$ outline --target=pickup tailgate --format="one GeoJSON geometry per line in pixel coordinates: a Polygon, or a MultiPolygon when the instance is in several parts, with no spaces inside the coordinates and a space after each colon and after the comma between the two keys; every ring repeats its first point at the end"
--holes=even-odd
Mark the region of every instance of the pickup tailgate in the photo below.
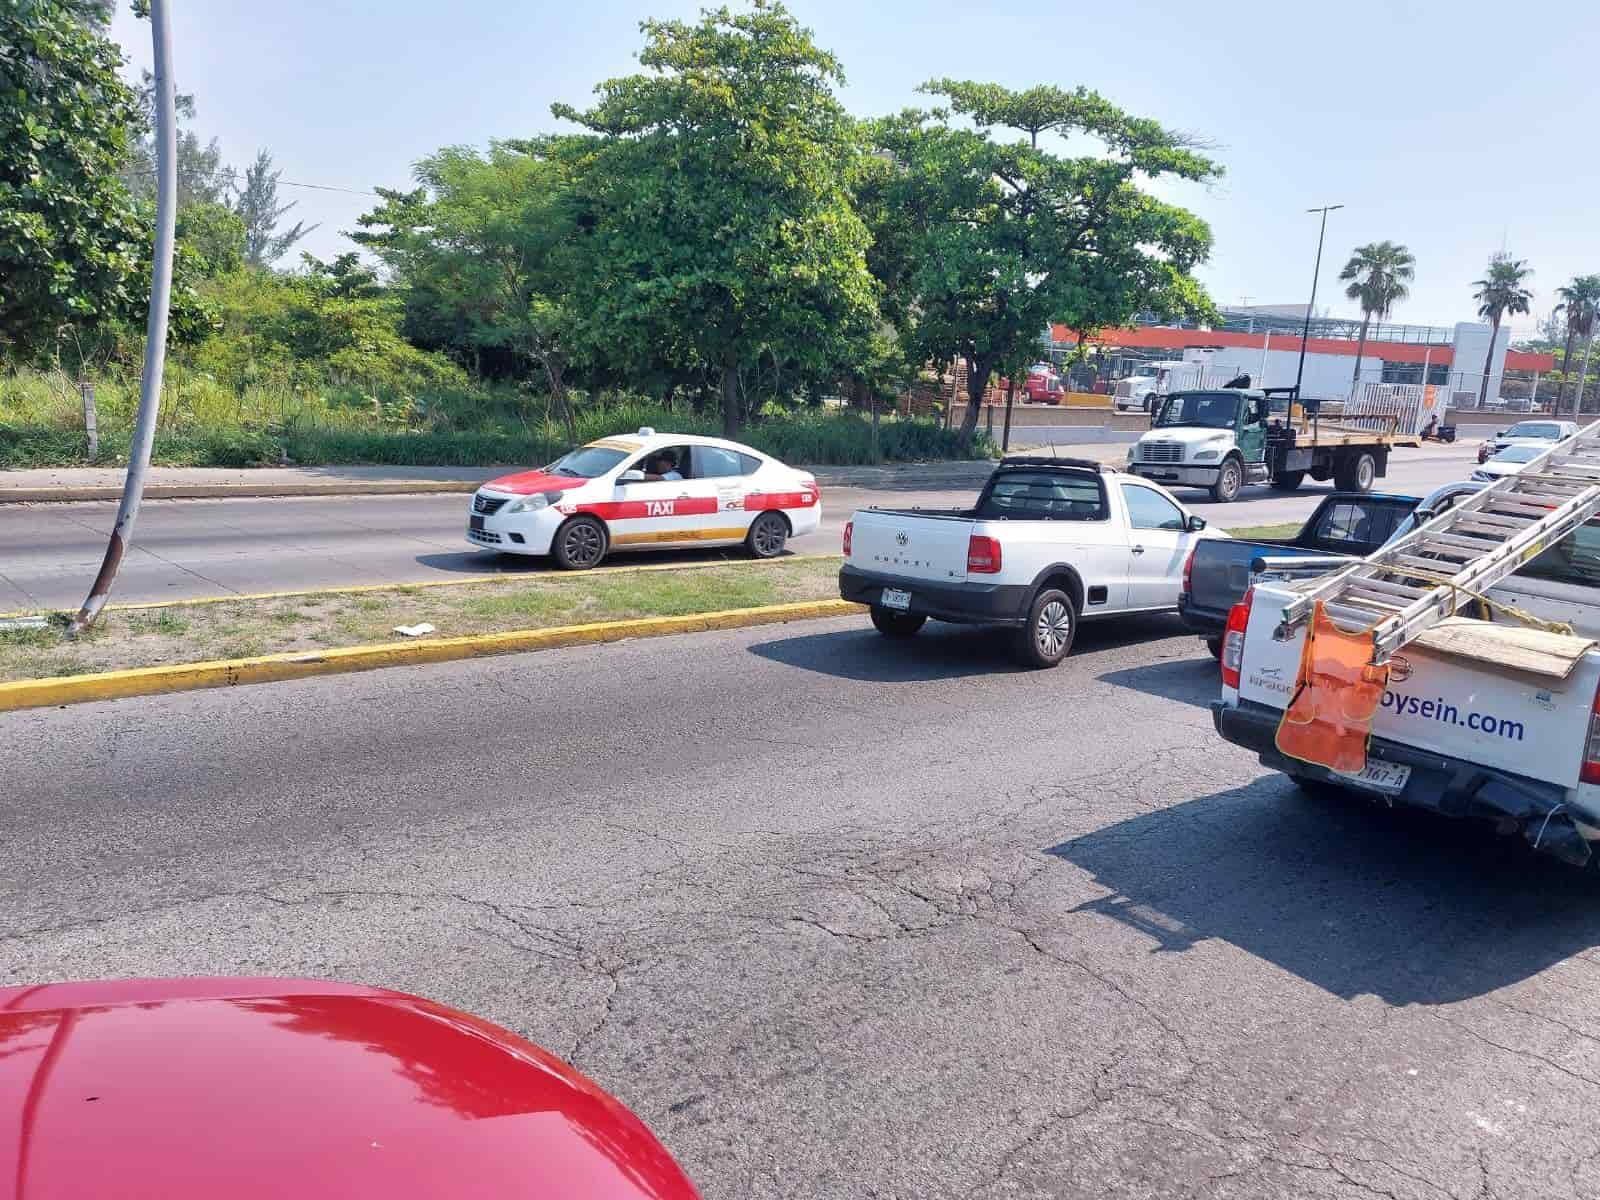
{"type": "Polygon", "coordinates": [[[852,514],[851,565],[862,570],[879,571],[906,579],[948,584],[966,580],[969,539],[975,522],[968,511],[865,509],[852,514]]]}
{"type": "MultiPolygon", "coordinates": [[[[1371,727],[1376,737],[1571,788],[1578,785],[1600,670],[1600,654],[1588,653],[1564,681],[1516,675],[1453,656],[1437,655],[1413,643],[1399,652],[1410,673],[1405,679],[1393,678],[1371,727]]],[[[1278,585],[1256,585],[1241,663],[1239,698],[1283,709],[1291,697],[1305,635],[1303,625],[1281,642],[1273,639],[1285,604],[1293,595],[1278,585]]]]}
{"type": "Polygon", "coordinates": [[[1284,544],[1237,540],[1229,538],[1207,538],[1196,543],[1190,575],[1190,593],[1193,604],[1198,608],[1226,613],[1242,598],[1250,583],[1252,560],[1262,556],[1302,556],[1315,553],[1284,544]]]}

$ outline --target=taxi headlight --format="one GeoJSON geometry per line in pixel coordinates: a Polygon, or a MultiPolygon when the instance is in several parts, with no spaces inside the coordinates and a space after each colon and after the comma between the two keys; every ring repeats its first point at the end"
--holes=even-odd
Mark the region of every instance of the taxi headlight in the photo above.
{"type": "Polygon", "coordinates": [[[538,493],[527,495],[509,505],[505,512],[510,514],[539,511],[553,504],[559,497],[561,493],[557,492],[538,493]]]}

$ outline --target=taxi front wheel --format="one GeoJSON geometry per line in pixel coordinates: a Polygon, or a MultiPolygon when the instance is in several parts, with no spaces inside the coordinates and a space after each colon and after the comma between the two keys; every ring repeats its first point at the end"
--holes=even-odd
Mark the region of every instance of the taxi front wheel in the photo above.
{"type": "Polygon", "coordinates": [[[789,531],[788,522],[779,512],[766,512],[759,515],[752,524],[746,538],[746,547],[755,558],[774,558],[784,551],[789,531]]]}
{"type": "Polygon", "coordinates": [[[570,520],[559,528],[552,542],[552,555],[559,567],[568,570],[584,570],[598,565],[605,555],[608,540],[605,528],[598,519],[581,515],[570,520]]]}

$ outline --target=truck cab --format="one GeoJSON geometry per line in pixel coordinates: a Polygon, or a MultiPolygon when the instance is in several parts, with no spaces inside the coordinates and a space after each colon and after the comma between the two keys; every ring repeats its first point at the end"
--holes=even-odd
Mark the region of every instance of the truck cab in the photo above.
{"type": "Polygon", "coordinates": [[[1216,500],[1232,500],[1245,482],[1266,481],[1265,454],[1269,404],[1264,393],[1244,388],[1177,392],[1165,397],[1156,410],[1151,428],[1129,450],[1129,472],[1163,484],[1210,488],[1216,500]]]}

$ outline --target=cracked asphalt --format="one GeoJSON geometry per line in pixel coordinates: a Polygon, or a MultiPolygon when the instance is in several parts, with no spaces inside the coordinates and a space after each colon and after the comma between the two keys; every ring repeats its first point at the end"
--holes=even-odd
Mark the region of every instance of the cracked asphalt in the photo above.
{"type": "Polygon", "coordinates": [[[940,627],[893,645],[853,618],[7,715],[0,728],[0,983],[173,972],[333,976],[410,990],[483,1014],[560,1053],[638,1110],[709,1197],[1591,1197],[1600,1193],[1600,896],[1591,880],[1486,832],[1374,806],[1310,801],[1210,730],[1215,664],[1165,617],[1084,629],[1072,657],[1056,672],[1016,672],[993,636],[940,627]]]}

